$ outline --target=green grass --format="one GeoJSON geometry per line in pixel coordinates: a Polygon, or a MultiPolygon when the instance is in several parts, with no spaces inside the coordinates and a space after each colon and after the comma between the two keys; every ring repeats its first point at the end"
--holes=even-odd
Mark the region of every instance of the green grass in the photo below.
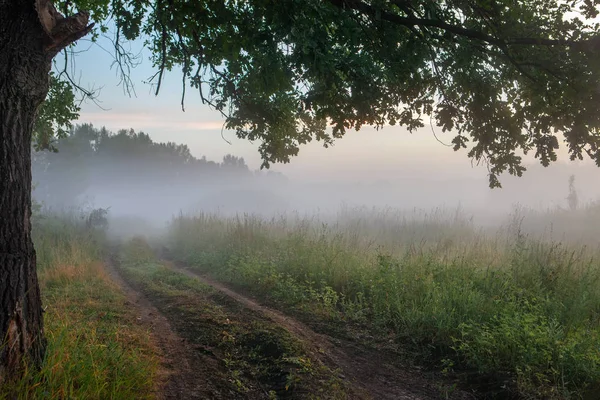
{"type": "Polygon", "coordinates": [[[169,248],[174,257],[221,279],[251,290],[307,317],[337,326],[359,326],[393,340],[427,366],[470,377],[486,383],[479,388],[492,397],[513,392],[527,398],[576,398],[597,393],[600,389],[600,270],[597,250],[526,236],[518,224],[493,233],[478,230],[458,213],[449,215],[442,211],[415,215],[361,209],[344,211],[326,225],[313,218],[284,217],[268,221],[253,217],[221,218],[213,215],[181,216],[172,222],[169,237],[169,248]]]}
{"type": "Polygon", "coordinates": [[[127,309],[125,296],[106,274],[102,266],[103,242],[102,234],[84,229],[80,221],[72,216],[55,216],[47,215],[35,220],[33,232],[38,258],[38,269],[45,313],[45,329],[48,345],[45,361],[39,371],[27,370],[21,380],[0,388],[0,398],[35,399],[133,399],[154,398],[156,387],[155,379],[158,366],[157,349],[153,347],[149,333],[135,323],[135,315],[127,309]]]}

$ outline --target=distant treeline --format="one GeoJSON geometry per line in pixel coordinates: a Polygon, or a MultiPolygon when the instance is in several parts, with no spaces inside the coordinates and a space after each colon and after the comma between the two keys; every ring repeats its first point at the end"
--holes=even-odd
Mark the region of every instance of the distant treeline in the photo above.
{"type": "Polygon", "coordinates": [[[58,140],[54,145],[54,151],[33,152],[32,169],[35,198],[49,205],[66,205],[93,187],[116,188],[149,186],[160,187],[166,190],[174,186],[203,184],[217,180],[221,183],[259,178],[285,179],[281,174],[269,171],[265,172],[251,171],[243,158],[228,154],[219,162],[207,160],[206,157],[197,158],[192,155],[187,145],[170,142],[166,143],[158,143],[153,141],[148,134],[124,129],[114,133],[104,128],[97,129],[90,124],[76,125],[67,137],[58,140]]]}

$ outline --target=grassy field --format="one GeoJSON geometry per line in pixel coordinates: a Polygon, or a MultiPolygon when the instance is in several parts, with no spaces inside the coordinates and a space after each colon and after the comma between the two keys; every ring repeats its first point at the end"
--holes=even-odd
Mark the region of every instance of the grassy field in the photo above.
{"type": "MultiPolygon", "coordinates": [[[[156,245],[167,245],[168,255],[243,291],[249,291],[269,304],[298,317],[315,330],[396,353],[400,363],[414,363],[445,374],[490,398],[517,397],[539,399],[595,398],[600,389],[600,254],[599,241],[600,207],[593,205],[575,211],[555,210],[548,212],[522,210],[511,217],[503,228],[479,229],[460,212],[436,211],[403,213],[390,210],[344,209],[335,217],[289,215],[266,220],[250,215],[228,218],[215,215],[181,216],[172,221],[166,238],[157,239],[156,245]]],[[[46,334],[49,341],[47,356],[41,371],[28,371],[21,381],[0,388],[0,398],[85,399],[155,398],[159,373],[159,351],[149,333],[138,323],[120,288],[108,277],[102,264],[107,251],[104,234],[85,227],[81,219],[70,216],[36,215],[34,233],[45,313],[46,334]]],[[[334,372],[313,361],[302,343],[271,321],[230,301],[208,286],[181,273],[159,260],[144,239],[126,240],[119,253],[120,272],[164,313],[177,332],[193,344],[196,351],[222,361],[213,365],[202,361],[196,368],[213,378],[203,383],[206,393],[231,393],[231,398],[262,395],[343,399],[348,394],[334,372]]]]}
{"type": "Polygon", "coordinates": [[[80,219],[73,216],[37,215],[34,224],[33,231],[38,260],[38,270],[45,309],[45,329],[48,342],[47,355],[41,371],[27,371],[23,380],[0,388],[0,398],[37,399],[136,399],[153,398],[156,387],[155,378],[158,366],[157,349],[153,347],[149,333],[135,323],[136,318],[127,307],[125,297],[118,287],[110,280],[102,266],[104,239],[102,234],[85,228],[80,219]]]}
{"type": "MultiPolygon", "coordinates": [[[[370,331],[372,337],[394,342],[420,364],[460,376],[483,393],[497,397],[514,395],[540,399],[592,397],[600,391],[600,272],[598,248],[552,241],[546,233],[559,231],[560,225],[544,229],[542,221],[570,221],[564,211],[528,216],[536,223],[530,224],[517,214],[504,229],[489,231],[477,229],[459,213],[434,212],[405,214],[397,212],[360,209],[343,211],[326,223],[315,217],[288,216],[267,220],[251,216],[224,218],[214,215],[182,216],[173,220],[168,236],[168,245],[171,256],[219,279],[250,291],[304,317],[306,321],[327,329],[338,329],[351,335],[354,330],[370,331]]],[[[590,225],[596,218],[596,206],[578,211],[576,217],[590,225]]],[[[593,244],[592,232],[588,230],[583,237],[593,244]]]]}

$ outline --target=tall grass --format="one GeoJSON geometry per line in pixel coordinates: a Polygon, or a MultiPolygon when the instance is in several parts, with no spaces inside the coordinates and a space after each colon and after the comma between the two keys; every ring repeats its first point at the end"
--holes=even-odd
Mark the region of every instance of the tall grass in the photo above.
{"type": "Polygon", "coordinates": [[[102,265],[104,240],[102,232],[87,229],[81,219],[73,214],[51,215],[36,215],[33,227],[33,233],[38,261],[38,271],[45,313],[45,331],[48,344],[45,360],[40,370],[26,370],[22,379],[0,388],[0,398],[35,399],[116,399],[151,398],[155,389],[154,379],[158,363],[149,333],[134,323],[136,317],[126,308],[126,300],[123,294],[107,275],[102,265]]]}
{"type": "Polygon", "coordinates": [[[600,390],[600,269],[596,262],[598,253],[592,250],[524,235],[519,223],[491,232],[478,229],[460,213],[407,214],[386,210],[345,209],[334,219],[321,224],[317,218],[290,216],[265,220],[248,215],[227,219],[215,215],[181,216],[173,220],[169,234],[171,251],[177,257],[220,278],[255,290],[289,306],[309,311],[312,317],[363,324],[373,331],[391,334],[398,343],[415,351],[423,362],[459,372],[476,373],[506,393],[512,391],[526,397],[545,398],[577,397],[600,390]]]}
{"type": "Polygon", "coordinates": [[[73,212],[69,213],[49,213],[36,215],[32,228],[32,233],[37,256],[37,269],[42,282],[47,275],[69,266],[81,272],[86,271],[85,266],[103,259],[103,248],[105,244],[105,240],[103,232],[86,228],[84,218],[73,212]]]}
{"type": "Polygon", "coordinates": [[[517,206],[512,216],[513,220],[517,220],[522,221],[521,225],[523,232],[529,235],[540,236],[567,243],[580,245],[584,244],[595,248],[600,245],[600,199],[584,205],[572,210],[559,207],[551,208],[543,210],[538,210],[528,207],[517,206]]]}

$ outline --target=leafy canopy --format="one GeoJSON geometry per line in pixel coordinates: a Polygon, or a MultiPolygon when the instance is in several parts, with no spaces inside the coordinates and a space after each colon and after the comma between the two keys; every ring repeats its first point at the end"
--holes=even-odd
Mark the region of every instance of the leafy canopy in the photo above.
{"type": "MultiPolygon", "coordinates": [[[[560,136],[564,135],[572,160],[587,155],[600,165],[600,54],[599,24],[595,20],[600,0],[549,1],[545,0],[277,0],[80,0],[54,3],[65,14],[86,9],[95,23],[94,37],[107,30],[108,24],[116,24],[115,43],[144,37],[157,72],[153,79],[159,90],[164,71],[181,68],[183,93],[188,84],[197,89],[202,100],[225,115],[227,128],[235,130],[239,137],[259,142],[264,167],[274,162],[287,162],[298,153],[299,146],[317,138],[327,146],[350,129],[359,129],[364,125],[402,125],[413,131],[431,117],[444,131],[453,131],[453,149],[469,148],[468,156],[488,162],[490,186],[499,186],[498,175],[505,171],[520,176],[524,170],[520,153],[532,151],[544,166],[555,160],[560,136]]],[[[46,106],[55,116],[41,118],[40,127],[47,129],[50,120],[65,125],[53,106],[46,106]]],[[[60,105],[69,100],[59,85],[48,102],[58,99],[60,105]]],[[[67,107],[69,113],[78,111],[67,107]]]]}

